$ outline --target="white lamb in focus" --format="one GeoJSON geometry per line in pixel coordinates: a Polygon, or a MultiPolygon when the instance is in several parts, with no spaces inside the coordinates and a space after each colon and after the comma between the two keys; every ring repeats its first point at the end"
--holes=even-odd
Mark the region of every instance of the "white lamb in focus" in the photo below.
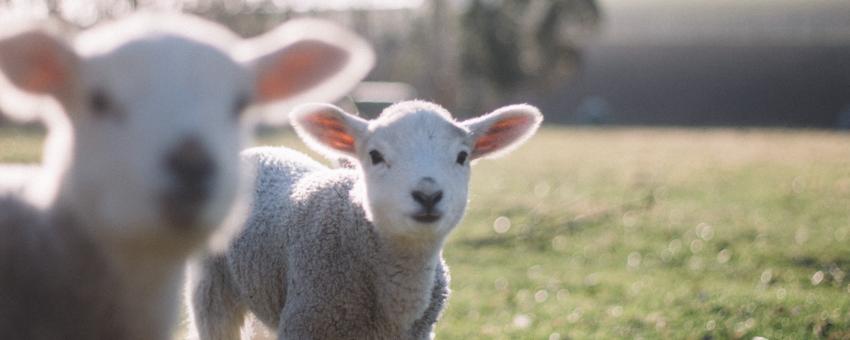
{"type": "Polygon", "coordinates": [[[373,53],[364,41],[337,26],[314,20],[296,20],[256,39],[241,40],[221,26],[187,15],[140,14],[86,31],[70,44],[42,29],[27,29],[0,36],[0,81],[23,91],[21,98],[44,96],[53,99],[60,110],[46,119],[50,129],[40,176],[28,182],[23,193],[9,188],[0,193],[0,339],[169,339],[177,322],[185,259],[215,235],[222,243],[235,233],[241,222],[246,181],[239,165],[239,153],[251,131],[245,108],[257,104],[337,99],[361,80],[372,67],[373,53]]]}
{"type": "Polygon", "coordinates": [[[375,120],[367,121],[329,105],[306,105],[294,112],[290,118],[299,136],[313,149],[332,159],[342,156],[355,159],[356,169],[330,169],[297,152],[285,148],[261,147],[243,151],[243,161],[256,168],[255,198],[246,227],[224,254],[206,258],[202,264],[190,271],[189,289],[193,322],[202,340],[237,339],[246,313],[251,311],[266,327],[277,330],[278,339],[428,339],[448,295],[449,274],[440,254],[445,238],[465,214],[471,160],[506,153],[534,134],[543,117],[536,108],[528,105],[507,106],[478,118],[457,123],[446,110],[430,102],[412,101],[391,105],[375,120]]]}

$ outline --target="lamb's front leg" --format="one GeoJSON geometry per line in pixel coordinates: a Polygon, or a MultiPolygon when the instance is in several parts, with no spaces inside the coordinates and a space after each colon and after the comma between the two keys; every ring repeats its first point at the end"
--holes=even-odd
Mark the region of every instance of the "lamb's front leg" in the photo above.
{"type": "Polygon", "coordinates": [[[225,256],[209,257],[199,262],[190,275],[189,286],[190,292],[189,297],[190,301],[189,305],[192,331],[196,331],[200,340],[240,340],[240,328],[243,324],[247,308],[239,300],[238,293],[233,285],[225,256]]]}
{"type": "Polygon", "coordinates": [[[323,313],[323,308],[319,305],[322,300],[312,300],[303,295],[299,296],[288,296],[286,304],[281,312],[277,330],[278,340],[311,340],[334,339],[342,339],[335,331],[336,327],[328,322],[333,316],[329,313],[323,313]]]}
{"type": "Polygon", "coordinates": [[[278,333],[278,340],[322,340],[326,339],[343,340],[360,340],[364,339],[377,340],[405,339],[401,337],[390,338],[378,335],[377,337],[374,331],[369,331],[359,328],[345,330],[338,327],[323,327],[318,324],[309,325],[301,324],[296,325],[298,318],[281,323],[278,333]]]}
{"type": "Polygon", "coordinates": [[[410,331],[411,338],[420,340],[425,339],[431,339],[433,330],[436,323],[440,316],[450,292],[449,286],[450,280],[448,269],[441,255],[440,259],[435,269],[435,282],[432,291],[430,304],[423,314],[422,317],[415,321],[410,331]]]}
{"type": "Polygon", "coordinates": [[[322,340],[326,339],[343,340],[360,340],[365,339],[376,340],[405,339],[398,336],[387,338],[376,327],[372,310],[365,310],[361,304],[350,302],[340,304],[338,298],[305,294],[288,294],[286,303],[281,314],[278,327],[278,340],[322,340]]]}
{"type": "Polygon", "coordinates": [[[281,315],[277,330],[278,340],[310,340],[333,339],[339,338],[331,335],[331,330],[316,321],[321,320],[321,317],[311,316],[310,313],[287,310],[285,308],[281,315]]]}

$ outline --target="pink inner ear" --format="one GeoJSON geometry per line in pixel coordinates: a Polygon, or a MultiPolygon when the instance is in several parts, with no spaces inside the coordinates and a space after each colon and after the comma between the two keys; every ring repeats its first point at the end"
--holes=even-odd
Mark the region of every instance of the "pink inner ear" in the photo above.
{"type": "Polygon", "coordinates": [[[27,75],[24,87],[31,91],[41,93],[57,93],[60,87],[67,81],[68,75],[68,70],[63,66],[57,51],[53,50],[50,46],[36,46],[36,50],[33,54],[33,62],[39,66],[27,75]]]}
{"type": "Polygon", "coordinates": [[[257,92],[261,101],[281,99],[295,95],[316,86],[340,71],[346,63],[349,57],[347,52],[335,46],[317,40],[308,40],[306,41],[298,42],[266,58],[274,59],[269,61],[260,70],[257,92]]]}
{"type": "Polygon", "coordinates": [[[334,114],[325,111],[311,114],[303,118],[302,123],[306,130],[323,144],[340,151],[354,153],[354,144],[355,140],[353,136],[347,132],[346,126],[334,114]]]}
{"type": "Polygon", "coordinates": [[[532,122],[532,117],[523,115],[519,115],[499,120],[488,128],[487,132],[476,140],[473,150],[472,157],[476,158],[495,151],[508,145],[521,136],[526,131],[526,127],[532,122]]]}
{"type": "Polygon", "coordinates": [[[10,39],[3,47],[3,57],[7,59],[4,63],[10,80],[17,86],[26,91],[37,93],[58,95],[62,91],[62,87],[68,85],[71,75],[72,61],[62,45],[46,34],[41,32],[29,32],[10,39]]]}

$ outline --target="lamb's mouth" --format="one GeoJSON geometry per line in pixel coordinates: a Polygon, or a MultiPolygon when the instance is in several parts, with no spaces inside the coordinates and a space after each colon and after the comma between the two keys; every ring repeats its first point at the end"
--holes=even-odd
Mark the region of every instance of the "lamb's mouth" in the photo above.
{"type": "Polygon", "coordinates": [[[411,215],[411,218],[420,223],[431,223],[435,222],[443,216],[439,212],[433,211],[424,211],[411,215]]]}
{"type": "Polygon", "coordinates": [[[208,193],[206,190],[184,190],[172,190],[161,196],[160,205],[162,217],[166,220],[175,228],[186,229],[194,227],[200,222],[199,219],[207,201],[208,193]]]}

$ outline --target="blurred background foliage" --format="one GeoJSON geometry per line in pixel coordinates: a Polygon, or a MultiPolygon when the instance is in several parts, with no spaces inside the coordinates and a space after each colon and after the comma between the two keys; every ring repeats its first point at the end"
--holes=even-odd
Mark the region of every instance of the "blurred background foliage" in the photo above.
{"type": "Polygon", "coordinates": [[[367,80],[381,84],[353,93],[367,115],[376,113],[385,103],[414,97],[437,102],[463,117],[476,115],[507,103],[528,102],[539,106],[547,115],[547,123],[590,125],[850,128],[850,11],[850,3],[845,0],[713,0],[349,0],[105,0],[83,1],[59,0],[0,0],[0,17],[55,17],[79,29],[141,9],[175,10],[193,13],[218,21],[244,36],[254,36],[296,16],[317,16],[336,21],[366,36],[375,46],[379,61],[367,80]]]}
{"type": "Polygon", "coordinates": [[[255,36],[291,18],[301,16],[315,16],[328,18],[352,28],[373,43],[380,60],[369,79],[410,84],[418,97],[435,101],[463,115],[475,115],[502,104],[513,101],[529,93],[547,92],[575,73],[581,60],[581,44],[598,29],[601,13],[594,0],[453,1],[445,0],[423,1],[307,1],[261,0],[232,1],[222,0],[168,0],[164,1],[120,0],[79,1],[73,0],[40,0],[30,1],[0,0],[0,8],[10,14],[34,17],[51,17],[77,28],[89,27],[101,21],[119,17],[140,9],[175,10],[196,14],[226,25],[242,36],[255,36]]]}

